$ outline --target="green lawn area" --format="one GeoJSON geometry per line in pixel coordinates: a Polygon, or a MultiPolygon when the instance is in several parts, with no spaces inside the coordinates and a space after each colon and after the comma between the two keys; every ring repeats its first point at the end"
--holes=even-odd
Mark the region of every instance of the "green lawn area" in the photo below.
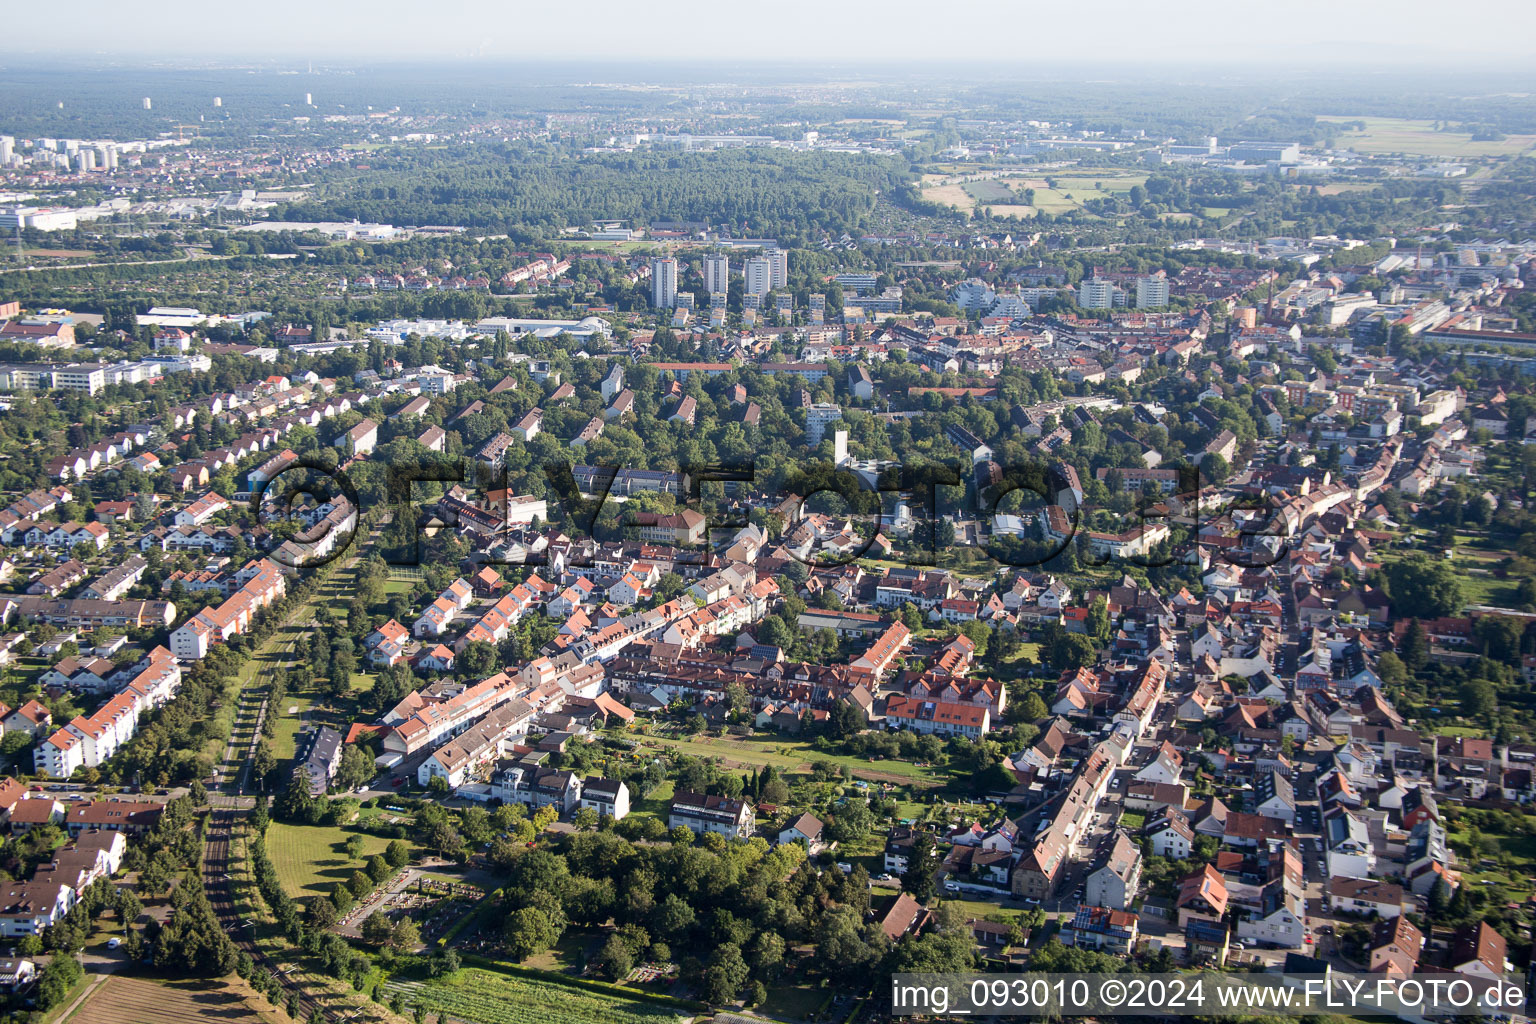
{"type": "Polygon", "coordinates": [[[589,956],[596,952],[601,944],[592,934],[572,930],[567,932],[553,948],[534,955],[523,962],[523,966],[539,970],[577,975],[589,956]]]}
{"type": "Polygon", "coordinates": [[[280,708],[269,708],[268,713],[276,717],[276,730],[273,740],[273,752],[278,761],[294,758],[296,752],[296,736],[303,723],[303,716],[313,705],[308,695],[288,694],[280,708]]]}
{"type": "Polygon", "coordinates": [[[1023,911],[1003,908],[999,903],[982,900],[953,898],[941,894],[941,905],[954,906],[963,910],[966,918],[973,918],[1010,923],[1023,911]]]}
{"type": "Polygon", "coordinates": [[[1004,660],[1006,664],[1021,661],[1040,662],[1040,644],[1032,641],[1022,642],[1018,651],[1004,660]]]}
{"type": "Polygon", "coordinates": [[[674,781],[666,780],[648,797],[635,799],[632,803],[630,813],[654,817],[665,821],[675,792],[674,781]]]}
{"type": "Polygon", "coordinates": [[[1146,821],[1144,814],[1133,812],[1125,812],[1122,816],[1119,822],[1120,827],[1133,831],[1138,830],[1145,827],[1146,821]]]}
{"type": "MultiPolygon", "coordinates": [[[[1501,579],[1490,573],[1489,549],[1457,544],[1450,563],[1462,588],[1464,600],[1469,605],[1488,605],[1500,607],[1516,607],[1518,579],[1501,579]]],[[[1409,556],[1415,552],[1404,550],[1385,553],[1382,559],[1384,563],[1409,556]]]]}
{"type": "Polygon", "coordinates": [[[808,742],[777,737],[766,739],[748,739],[736,737],[712,737],[700,735],[683,739],[653,736],[636,737],[642,745],[667,746],[697,757],[719,757],[740,765],[770,765],[788,772],[806,771],[813,760],[826,760],[849,769],[856,778],[919,786],[942,786],[947,780],[943,772],[904,761],[874,760],[846,755],[819,752],[808,742]]]}
{"type": "Polygon", "coordinates": [[[267,851],[287,892],[295,898],[328,893],[336,882],[348,877],[365,862],[367,857],[383,852],[390,841],[379,837],[348,831],[338,827],[297,825],[275,822],[269,828],[266,838],[267,851]],[[344,849],[347,839],[354,834],[363,835],[363,859],[355,861],[347,857],[344,849]]]}
{"type": "Polygon", "coordinates": [[[1146,174],[1125,175],[1113,172],[1101,174],[1090,173],[1079,176],[1055,178],[1058,190],[1072,193],[1079,201],[1106,197],[1112,194],[1127,194],[1136,185],[1144,185],[1147,178],[1146,174]]]}
{"type": "Polygon", "coordinates": [[[804,1019],[815,1013],[827,999],[829,994],[828,989],[807,984],[781,984],[768,987],[766,1000],[760,1008],[765,1014],[794,1019],[804,1019]]]}
{"type": "Polygon", "coordinates": [[[1072,211],[1080,208],[1082,199],[1103,197],[1091,189],[1086,190],[1087,194],[1074,193],[1070,199],[1064,190],[1055,190],[1041,185],[1034,188],[1034,207],[1043,213],[1058,214],[1072,211]]]}
{"type": "Polygon", "coordinates": [[[1448,831],[1448,839],[1462,862],[1459,866],[1463,873],[1464,884],[1479,886],[1488,883],[1498,884],[1520,897],[1528,895],[1535,889],[1530,880],[1536,873],[1536,836],[1482,833],[1482,855],[1466,856],[1467,832],[1460,828],[1454,828],[1448,831]],[[1496,861],[1501,858],[1508,857],[1508,868],[1496,864],[1484,865],[1480,862],[1484,857],[1496,861]]]}

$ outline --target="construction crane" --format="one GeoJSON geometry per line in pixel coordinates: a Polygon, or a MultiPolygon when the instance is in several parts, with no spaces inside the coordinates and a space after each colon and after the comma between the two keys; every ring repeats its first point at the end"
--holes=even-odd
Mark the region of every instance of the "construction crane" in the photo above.
{"type": "Polygon", "coordinates": [[[188,140],[185,133],[186,129],[191,129],[195,135],[199,126],[187,124],[178,124],[170,126],[178,132],[178,142],[184,142],[188,140]]]}

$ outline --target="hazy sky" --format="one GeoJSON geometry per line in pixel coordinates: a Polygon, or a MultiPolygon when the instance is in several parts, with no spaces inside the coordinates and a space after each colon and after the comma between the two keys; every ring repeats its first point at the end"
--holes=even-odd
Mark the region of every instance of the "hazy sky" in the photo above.
{"type": "Polygon", "coordinates": [[[1260,5],[1252,0],[1103,0],[1075,3],[1004,0],[708,0],[578,0],[574,2],[367,0],[273,0],[253,5],[187,0],[76,0],[65,7],[25,0],[7,11],[7,46],[12,54],[102,54],[144,60],[276,57],[345,62],[479,55],[528,62],[590,63],[596,80],[606,62],[813,58],[878,63],[888,58],[947,60],[981,55],[1000,65],[1137,61],[1189,67],[1301,62],[1339,66],[1389,64],[1408,71],[1418,61],[1446,70],[1477,70],[1529,61],[1536,53],[1536,2],[1501,0],[1462,6],[1418,0],[1383,5],[1357,0],[1295,0],[1260,5]]]}

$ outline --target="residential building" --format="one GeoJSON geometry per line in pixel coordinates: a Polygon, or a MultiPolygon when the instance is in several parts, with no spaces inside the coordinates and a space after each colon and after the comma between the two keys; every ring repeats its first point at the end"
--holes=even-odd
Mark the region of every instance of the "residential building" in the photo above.
{"type": "Polygon", "coordinates": [[[665,257],[652,258],[650,264],[653,307],[672,309],[676,304],[678,289],[678,264],[674,258],[665,257]]]}
{"type": "Polygon", "coordinates": [[[772,290],[772,265],[767,257],[760,256],[748,258],[743,264],[744,294],[751,296],[765,296],[772,290]]]}
{"type": "Polygon", "coordinates": [[[702,271],[705,290],[711,294],[724,294],[728,292],[730,270],[728,257],[711,255],[704,257],[702,271]]]}
{"type": "Polygon", "coordinates": [[[750,803],[726,797],[683,792],[675,795],[669,810],[668,828],[684,826],[697,833],[714,832],[730,838],[748,839],[753,832],[755,817],[754,809],[750,803]]]}

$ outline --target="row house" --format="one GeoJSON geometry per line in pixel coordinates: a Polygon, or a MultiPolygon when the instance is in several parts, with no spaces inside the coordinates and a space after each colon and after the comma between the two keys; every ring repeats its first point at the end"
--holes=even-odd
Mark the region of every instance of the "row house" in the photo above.
{"type": "Polygon", "coordinates": [[[258,612],[286,594],[286,583],[280,566],[271,560],[262,559],[248,564],[240,573],[244,578],[239,589],[217,607],[203,609],[171,634],[170,641],[172,651],[184,661],[198,660],[206,656],[212,647],[248,630],[258,612]]]}
{"type": "Polygon", "coordinates": [[[472,726],[438,747],[418,766],[417,777],[420,785],[427,786],[435,776],[443,778],[451,789],[456,790],[481,773],[501,754],[504,744],[527,734],[534,717],[534,709],[526,701],[515,700],[492,710],[472,726]]]}
{"type": "Polygon", "coordinates": [[[180,667],[166,648],[158,647],[146,658],[142,668],[129,684],[90,716],[78,716],[43,742],[33,755],[37,772],[56,778],[69,778],[77,768],[100,766],[135,734],[141,714],[168,701],[179,688],[182,676],[180,667]]]}

